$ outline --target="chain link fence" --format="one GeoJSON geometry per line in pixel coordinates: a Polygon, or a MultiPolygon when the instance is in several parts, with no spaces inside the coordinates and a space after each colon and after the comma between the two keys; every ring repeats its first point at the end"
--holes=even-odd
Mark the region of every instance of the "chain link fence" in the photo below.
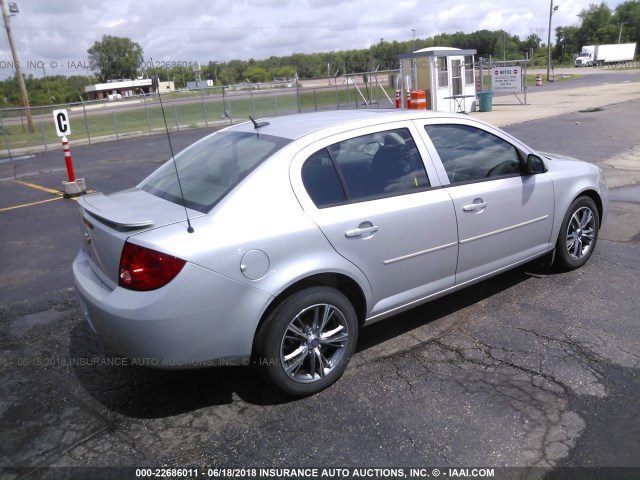
{"type": "Polygon", "coordinates": [[[393,84],[397,71],[352,76],[347,79],[330,79],[309,81],[309,87],[297,82],[216,87],[194,91],[180,91],[162,95],[162,104],[157,94],[127,97],[110,101],[82,102],[43,107],[30,107],[34,132],[30,132],[25,108],[0,109],[0,158],[11,158],[61,147],[61,141],[57,135],[53,115],[53,110],[66,109],[71,129],[69,139],[74,145],[117,140],[137,136],[151,135],[165,132],[165,122],[169,132],[179,132],[187,129],[220,127],[248,120],[249,115],[255,118],[324,110],[371,108],[395,108],[395,88],[393,84]]]}

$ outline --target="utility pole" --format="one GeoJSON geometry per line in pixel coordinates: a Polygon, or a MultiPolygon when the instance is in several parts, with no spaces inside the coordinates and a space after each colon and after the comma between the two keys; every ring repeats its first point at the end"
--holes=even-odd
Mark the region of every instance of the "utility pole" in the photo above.
{"type": "Polygon", "coordinates": [[[506,61],[506,31],[503,31],[503,61],[506,61]]]}
{"type": "Polygon", "coordinates": [[[624,25],[628,22],[621,22],[620,27],[620,29],[618,38],[618,42],[616,43],[620,44],[621,42],[621,38],[623,26],[624,25]]]}
{"type": "Polygon", "coordinates": [[[551,81],[550,80],[551,58],[551,35],[552,15],[554,11],[558,9],[558,6],[553,7],[553,0],[550,0],[549,21],[548,35],[547,52],[547,58],[548,62],[547,67],[547,82],[551,81]]]}
{"type": "Polygon", "coordinates": [[[33,121],[29,103],[28,95],[21,70],[17,52],[14,44],[12,32],[10,27],[9,16],[7,13],[4,0],[0,0],[0,6],[1,6],[4,23],[6,29],[16,71],[16,78],[24,107],[25,107],[29,133],[34,133],[33,121]]]}

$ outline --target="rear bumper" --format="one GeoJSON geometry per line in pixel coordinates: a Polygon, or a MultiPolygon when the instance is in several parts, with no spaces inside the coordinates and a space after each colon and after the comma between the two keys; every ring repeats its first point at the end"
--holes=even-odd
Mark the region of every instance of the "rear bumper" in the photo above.
{"type": "Polygon", "coordinates": [[[261,316],[272,297],[267,293],[193,264],[187,263],[179,275],[165,287],[149,292],[136,292],[118,287],[111,289],[102,282],[92,269],[88,258],[81,250],[73,264],[74,281],[83,313],[92,328],[112,349],[139,364],[168,369],[205,367],[222,364],[229,365],[246,363],[251,354],[254,334],[261,316]]]}

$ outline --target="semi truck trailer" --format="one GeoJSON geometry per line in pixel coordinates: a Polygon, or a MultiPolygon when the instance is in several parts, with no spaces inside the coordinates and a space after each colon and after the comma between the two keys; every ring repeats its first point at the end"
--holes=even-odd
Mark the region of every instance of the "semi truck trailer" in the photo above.
{"type": "Polygon", "coordinates": [[[593,66],[631,61],[635,58],[636,43],[626,43],[624,44],[595,45],[583,46],[581,53],[577,56],[574,63],[576,67],[587,66],[593,66]]]}

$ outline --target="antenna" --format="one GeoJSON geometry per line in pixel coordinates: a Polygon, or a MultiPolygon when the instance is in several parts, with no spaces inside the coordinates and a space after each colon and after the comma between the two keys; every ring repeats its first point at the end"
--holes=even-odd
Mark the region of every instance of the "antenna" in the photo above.
{"type": "MultiPolygon", "coordinates": [[[[166,119],[165,113],[161,96],[159,89],[156,87],[158,92],[158,96],[160,104],[166,132],[176,175],[185,213],[188,226],[187,231],[189,233],[195,232],[190,222],[190,221],[182,187],[180,179],[176,160],[166,119]]],[[[152,58],[150,58],[151,63],[155,80],[154,84],[159,86],[159,78],[157,75],[154,63],[152,58]]]]}
{"type": "Polygon", "coordinates": [[[265,121],[258,122],[250,115],[249,114],[249,118],[253,124],[255,129],[258,129],[264,126],[269,125],[269,122],[265,121]]]}

